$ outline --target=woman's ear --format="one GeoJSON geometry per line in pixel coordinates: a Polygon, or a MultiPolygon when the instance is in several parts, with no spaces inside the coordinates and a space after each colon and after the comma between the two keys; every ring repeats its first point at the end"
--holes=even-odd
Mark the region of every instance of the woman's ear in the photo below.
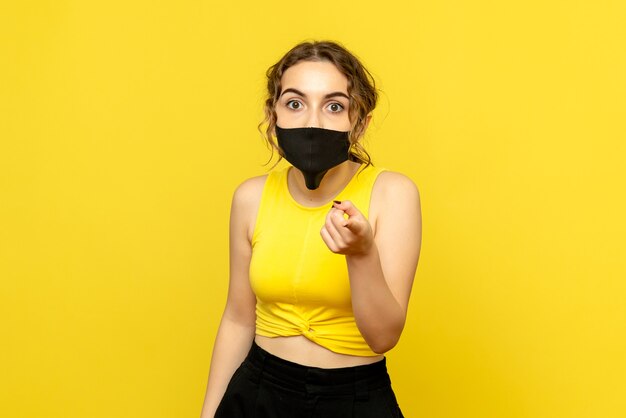
{"type": "Polygon", "coordinates": [[[372,113],[369,113],[366,117],[364,123],[364,127],[363,132],[365,132],[366,131],[368,127],[372,117],[372,113]]]}
{"type": "Polygon", "coordinates": [[[372,115],[370,112],[365,118],[363,122],[362,128],[359,135],[359,140],[364,136],[367,129],[369,125],[370,121],[372,117],[372,115]]]}

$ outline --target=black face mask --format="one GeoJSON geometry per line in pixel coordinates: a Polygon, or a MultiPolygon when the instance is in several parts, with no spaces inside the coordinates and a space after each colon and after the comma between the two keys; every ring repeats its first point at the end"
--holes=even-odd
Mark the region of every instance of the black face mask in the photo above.
{"type": "Polygon", "coordinates": [[[349,159],[349,131],[338,131],[312,127],[284,129],[276,126],[276,134],[279,146],[282,150],[286,160],[303,173],[305,179],[306,187],[311,190],[317,189],[327,171],[349,159]]]}

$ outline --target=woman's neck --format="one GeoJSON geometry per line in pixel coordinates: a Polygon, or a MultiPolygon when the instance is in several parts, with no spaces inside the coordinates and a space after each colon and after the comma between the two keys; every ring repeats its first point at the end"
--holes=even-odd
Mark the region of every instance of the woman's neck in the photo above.
{"type": "Polygon", "coordinates": [[[346,161],[330,169],[324,176],[318,188],[314,190],[310,190],[306,187],[303,174],[297,169],[293,167],[289,170],[288,181],[289,190],[293,198],[299,203],[305,206],[320,206],[333,200],[346,186],[359,169],[360,164],[352,161],[346,161]]]}

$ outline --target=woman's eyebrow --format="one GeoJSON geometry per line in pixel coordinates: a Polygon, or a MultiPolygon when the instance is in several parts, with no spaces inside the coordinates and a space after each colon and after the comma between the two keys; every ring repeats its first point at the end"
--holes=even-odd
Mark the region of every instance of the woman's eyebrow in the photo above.
{"type": "MultiPolygon", "coordinates": [[[[325,95],[324,98],[329,98],[339,96],[343,97],[349,100],[350,100],[350,97],[346,94],[342,92],[336,91],[338,92],[333,92],[325,95]]],[[[281,96],[286,93],[290,92],[294,93],[303,97],[306,97],[306,94],[294,88],[287,88],[279,95],[281,96]]]]}

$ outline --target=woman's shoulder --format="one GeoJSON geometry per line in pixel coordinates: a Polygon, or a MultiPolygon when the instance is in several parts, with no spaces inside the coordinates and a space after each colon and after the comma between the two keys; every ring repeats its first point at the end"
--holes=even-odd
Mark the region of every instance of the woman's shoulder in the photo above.
{"type": "Polygon", "coordinates": [[[233,204],[244,205],[244,206],[253,205],[259,201],[260,201],[264,186],[269,174],[258,176],[246,179],[237,186],[233,194],[233,204]]]}
{"type": "Polygon", "coordinates": [[[396,199],[401,196],[419,196],[419,191],[417,186],[411,178],[401,173],[384,169],[378,174],[372,191],[373,195],[382,198],[396,199]]]}
{"type": "Polygon", "coordinates": [[[400,230],[410,228],[412,218],[418,225],[421,224],[421,209],[420,196],[418,188],[411,178],[401,173],[386,170],[379,173],[373,188],[370,203],[370,219],[373,223],[376,236],[382,224],[386,225],[387,230],[392,231],[394,235],[400,230]]]}
{"type": "Polygon", "coordinates": [[[251,240],[255,221],[259,207],[265,183],[268,175],[263,175],[250,178],[244,181],[238,185],[233,194],[231,209],[231,229],[231,234],[239,234],[232,231],[240,231],[241,236],[246,236],[249,243],[251,240]]]}

